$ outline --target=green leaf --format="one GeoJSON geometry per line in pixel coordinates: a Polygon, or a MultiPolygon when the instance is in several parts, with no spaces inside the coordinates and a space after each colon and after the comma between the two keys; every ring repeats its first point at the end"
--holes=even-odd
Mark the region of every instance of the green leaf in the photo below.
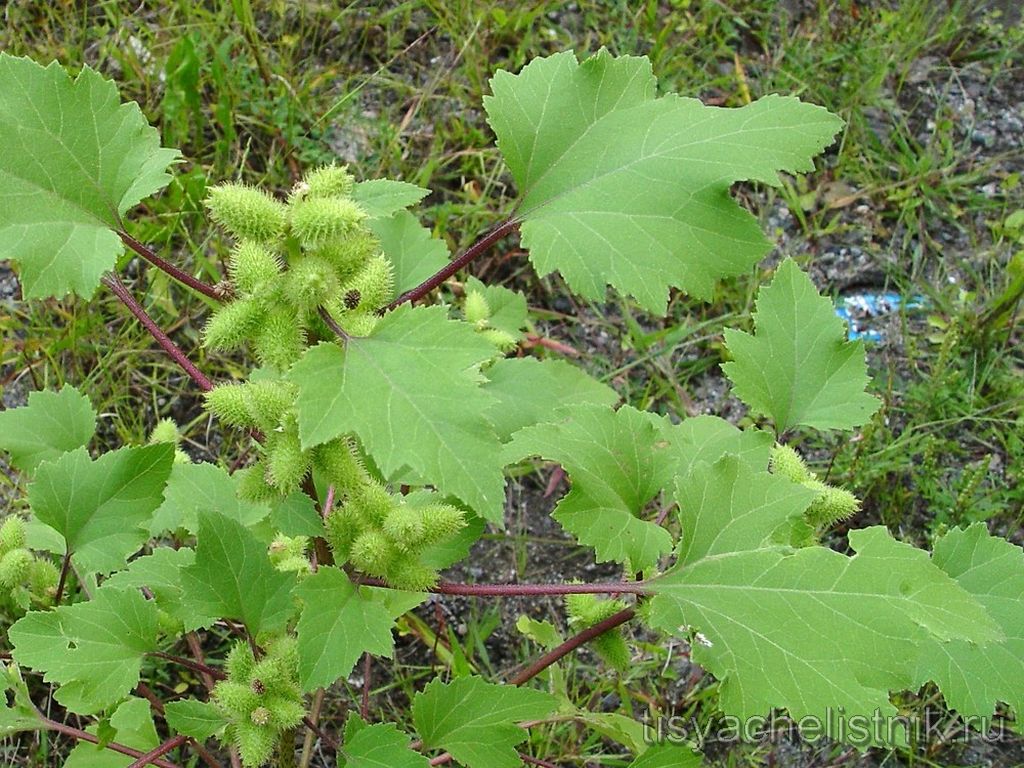
{"type": "Polygon", "coordinates": [[[129,589],[147,588],[153,595],[157,606],[182,623],[186,632],[210,625],[219,617],[210,613],[203,613],[194,602],[187,599],[182,582],[182,571],[195,563],[195,551],[187,548],[158,547],[152,553],[133,560],[127,569],[113,574],[104,582],[106,586],[129,589]]]}
{"type": "Polygon", "coordinates": [[[488,683],[477,677],[463,677],[446,684],[435,678],[415,698],[413,705],[413,719],[424,746],[430,749],[444,749],[450,752],[456,761],[470,768],[518,768],[521,764],[514,747],[527,738],[527,732],[518,725],[519,721],[543,719],[559,705],[556,698],[542,691],[488,683]]]}
{"type": "Polygon", "coordinates": [[[392,723],[378,723],[362,727],[346,740],[343,750],[345,760],[339,763],[339,768],[426,768],[430,765],[427,758],[411,749],[409,736],[400,730],[392,723]]]}
{"type": "Polygon", "coordinates": [[[498,359],[486,372],[488,380],[483,389],[496,398],[496,402],[485,412],[502,441],[507,441],[516,431],[525,427],[557,420],[566,407],[588,404],[610,407],[619,400],[618,393],[592,378],[577,367],[558,359],[539,360],[530,357],[498,359]]]}
{"type": "Polygon", "coordinates": [[[488,319],[488,326],[505,332],[517,341],[523,338],[522,329],[526,327],[528,320],[528,309],[525,295],[519,291],[514,291],[499,285],[486,285],[471,275],[465,282],[465,292],[477,292],[483,294],[491,313],[488,319]]]}
{"type": "Polygon", "coordinates": [[[395,271],[395,285],[397,293],[401,293],[418,285],[447,264],[450,257],[448,247],[444,241],[433,237],[428,229],[422,226],[414,215],[406,211],[399,211],[386,218],[372,219],[366,223],[380,240],[382,251],[393,264],[395,271]]]}
{"type": "Polygon", "coordinates": [[[23,471],[32,472],[41,462],[54,460],[62,454],[87,445],[95,432],[96,415],[88,399],[73,387],[66,385],[58,392],[40,391],[29,393],[27,406],[0,412],[0,449],[10,453],[10,464],[23,471]]]}
{"type": "Polygon", "coordinates": [[[678,745],[665,744],[651,746],[629,764],[629,768],[700,768],[703,764],[703,759],[701,754],[692,748],[678,745]]]}
{"type": "Polygon", "coordinates": [[[562,643],[564,639],[556,627],[549,621],[533,619],[522,613],[518,618],[516,624],[516,629],[527,638],[540,645],[547,650],[551,650],[562,643]]]}
{"type": "Polygon", "coordinates": [[[778,172],[812,171],[811,158],[829,144],[843,122],[825,110],[788,97],[769,96],[737,109],[706,107],[698,101],[671,94],[656,98],[656,82],[647,58],[613,57],[604,50],[580,64],[571,51],[533,60],[517,75],[499,71],[490,82],[493,95],[483,99],[489,121],[522,197],[517,210],[523,244],[541,276],[558,269],[574,291],[594,300],[604,299],[606,283],[631,296],[652,312],[664,314],[670,286],[677,286],[698,297],[709,298],[716,280],[745,273],[771,248],[754,218],[729,197],[730,184],[744,179],[779,186],[778,172]]]}
{"type": "Polygon", "coordinates": [[[365,652],[390,658],[393,647],[392,631],[396,618],[408,610],[406,605],[389,606],[386,591],[355,586],[345,573],[336,568],[321,567],[318,571],[305,579],[297,589],[297,594],[305,603],[297,626],[300,682],[306,691],[329,686],[342,677],[347,677],[360,657],[365,652]],[[401,609],[395,614],[393,606],[401,609]]]}
{"type": "Polygon", "coordinates": [[[712,465],[700,461],[686,477],[677,477],[676,497],[682,529],[677,560],[683,565],[713,556],[760,548],[780,539],[788,541],[788,531],[801,522],[803,513],[814,499],[817,492],[764,471],[754,471],[736,455],[727,454],[712,465]]]}
{"type": "Polygon", "coordinates": [[[124,249],[115,230],[123,228],[121,216],[147,196],[164,187],[171,180],[165,169],[178,159],[178,151],[159,147],[159,133],[149,125],[136,103],[121,104],[116,86],[87,66],[73,81],[57,61],[44,68],[30,59],[0,54],[0,146],[5,147],[0,159],[0,255],[20,263],[24,298],[62,297],[70,291],[86,298],[93,294],[103,273],[111,269],[124,249]]]}
{"type": "Polygon", "coordinates": [[[480,388],[481,378],[475,367],[493,356],[493,347],[464,323],[448,320],[444,307],[410,307],[406,305],[386,314],[370,337],[350,339],[344,347],[324,342],[311,349],[293,366],[289,376],[299,389],[296,405],[302,446],[310,447],[353,431],[382,472],[390,477],[407,466],[423,480],[436,486],[442,493],[454,495],[490,521],[502,522],[504,491],[500,444],[484,414],[493,399],[480,388]]]}
{"type": "MultiPolygon", "coordinates": [[[[720,699],[724,712],[743,718],[766,715],[773,707],[787,707],[793,718],[814,717],[824,735],[838,734],[837,717],[896,715],[888,691],[905,689],[912,683],[920,648],[932,638],[943,641],[956,639],[981,643],[1000,639],[1000,629],[976,600],[931,562],[926,552],[895,541],[883,527],[851,531],[848,541],[857,554],[852,558],[819,546],[801,549],[767,548],[712,555],[683,565],[650,582],[653,597],[649,618],[653,626],[673,634],[693,632],[692,658],[721,680],[720,699]]],[[[885,728],[869,736],[875,743],[887,740],[885,728]]],[[[708,520],[712,530],[721,521],[708,520]]]]}
{"type": "Polygon", "coordinates": [[[43,722],[39,713],[32,703],[28,689],[17,666],[0,660],[0,682],[2,686],[3,697],[0,701],[0,738],[6,739],[20,732],[42,729],[43,722]]]}
{"type": "Polygon", "coordinates": [[[44,673],[44,681],[61,685],[55,696],[69,710],[82,714],[95,713],[120,700],[138,683],[143,655],[156,648],[157,630],[157,606],[136,590],[129,591],[103,586],[97,590],[90,601],[69,606],[62,606],[48,612],[31,612],[11,626],[8,637],[14,647],[13,657],[20,664],[44,673]]]}
{"type": "Polygon", "coordinates": [[[266,549],[251,532],[239,523],[216,512],[204,511],[199,514],[199,530],[194,564],[183,570],[181,582],[185,593],[184,599],[191,602],[195,611],[202,615],[241,620],[252,635],[281,628],[294,612],[292,597],[294,574],[278,572],[270,562],[266,549]]]}
{"type": "Polygon", "coordinates": [[[583,545],[594,547],[598,561],[612,560],[625,564],[630,571],[645,570],[656,564],[659,557],[671,551],[672,539],[668,531],[655,523],[640,517],[649,501],[672,480],[673,460],[665,441],[659,439],[660,428],[657,417],[626,406],[616,411],[601,406],[579,406],[565,409],[565,419],[557,424],[543,424],[518,431],[506,448],[506,458],[512,461],[535,455],[558,461],[572,480],[572,489],[557,505],[552,516],[583,545]]]}
{"type": "Polygon", "coordinates": [[[686,478],[699,461],[713,464],[728,453],[737,456],[754,471],[766,470],[768,466],[770,450],[775,438],[767,432],[755,429],[741,430],[723,419],[708,414],[685,419],[677,425],[662,421],[664,438],[670,443],[677,462],[675,473],[678,477],[686,478]]]}
{"type": "Polygon", "coordinates": [[[212,703],[199,701],[193,698],[169,702],[165,706],[165,716],[168,724],[173,730],[202,742],[220,733],[229,722],[219,707],[212,703]]]}
{"type": "Polygon", "coordinates": [[[209,463],[174,463],[164,494],[164,501],[154,514],[149,529],[152,535],[184,528],[194,534],[198,529],[198,516],[202,510],[214,510],[248,527],[255,525],[270,513],[269,505],[249,502],[239,499],[236,492],[236,481],[225,469],[209,463]]]}
{"type": "Polygon", "coordinates": [[[375,179],[356,183],[351,196],[367,213],[371,220],[386,218],[421,201],[425,197],[430,194],[430,190],[405,182],[388,179],[375,179]]]}
{"type": "Polygon", "coordinates": [[[772,282],[760,289],[756,304],[755,335],[727,328],[724,336],[733,361],[722,364],[723,370],[733,383],[735,392],[753,411],[771,418],[778,434],[798,425],[822,429],[851,429],[866,422],[879,406],[880,400],[864,392],[868,380],[863,343],[847,341],[846,323],[835,314],[831,301],[819,295],[811,281],[790,258],[780,265],[772,282]]]}
{"type": "MultiPolygon", "coordinates": [[[[160,743],[152,718],[149,702],[141,698],[131,697],[119,706],[110,719],[110,725],[114,731],[114,741],[142,752],[148,752],[160,743]]],[[[64,768],[125,768],[134,762],[134,758],[114,752],[103,746],[83,741],[79,741],[63,764],[64,768]]],[[[86,731],[99,736],[97,725],[86,727],[86,731]]]]}
{"type": "Polygon", "coordinates": [[[271,512],[270,522],[275,529],[286,536],[321,536],[324,532],[324,526],[323,521],[316,510],[313,500],[304,493],[297,491],[290,494],[274,506],[271,512]]]}
{"type": "Polygon", "coordinates": [[[171,471],[174,449],[169,443],[123,449],[107,453],[93,462],[84,448],[79,448],[39,467],[28,491],[29,502],[36,517],[57,531],[64,538],[67,551],[73,554],[75,563],[86,571],[108,572],[125,567],[127,556],[136,551],[149,537],[145,529],[153,512],[161,504],[163,490],[171,471]]]}
{"type": "Polygon", "coordinates": [[[991,717],[997,701],[1006,703],[1017,713],[1024,712],[1024,613],[1021,609],[1021,599],[1024,594],[1024,550],[1005,539],[989,535],[983,522],[962,530],[951,530],[934,545],[933,562],[976,599],[999,625],[1005,637],[1003,641],[978,644],[957,640],[949,642],[931,642],[922,650],[918,682],[933,680],[941,689],[948,705],[964,717],[991,717]]]}

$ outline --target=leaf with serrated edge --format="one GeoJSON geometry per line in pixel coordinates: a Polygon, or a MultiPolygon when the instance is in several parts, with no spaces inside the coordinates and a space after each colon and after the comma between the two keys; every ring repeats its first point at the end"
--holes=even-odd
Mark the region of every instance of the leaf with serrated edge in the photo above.
{"type": "Polygon", "coordinates": [[[388,179],[375,179],[355,183],[351,196],[367,213],[371,219],[386,218],[421,201],[425,197],[430,194],[430,190],[405,182],[388,179]]]}
{"type": "Polygon", "coordinates": [[[698,101],[669,94],[656,99],[656,82],[647,58],[613,57],[604,50],[580,64],[571,51],[532,60],[517,76],[499,70],[489,83],[493,94],[483,99],[488,118],[521,196],[517,212],[523,245],[541,276],[559,270],[574,291],[594,300],[604,299],[606,283],[635,298],[646,309],[663,315],[670,285],[707,299],[717,279],[746,273],[770,247],[754,217],[738,206],[728,194],[731,183],[748,180],[779,186],[779,172],[812,171],[811,158],[832,142],[843,121],[821,108],[772,94],[742,108],[706,107],[698,101]]]}
{"type": "Polygon", "coordinates": [[[517,341],[523,338],[523,330],[528,324],[528,307],[525,295],[519,291],[514,291],[499,285],[487,285],[470,275],[464,285],[465,293],[476,292],[483,294],[490,312],[487,322],[488,327],[504,331],[517,341]]]}
{"type": "Polygon", "coordinates": [[[980,602],[1000,626],[1005,637],[1003,641],[978,644],[963,641],[931,642],[922,649],[917,682],[934,681],[942,691],[948,705],[965,718],[990,718],[997,702],[1005,702],[1017,713],[1024,712],[1024,558],[1024,550],[1005,539],[989,535],[984,523],[976,523],[967,529],[948,531],[934,546],[933,562],[980,602]]]}
{"type": "Polygon", "coordinates": [[[592,546],[599,561],[612,560],[626,564],[631,571],[644,570],[656,564],[659,557],[672,550],[672,538],[666,529],[639,516],[648,502],[661,490],[671,484],[673,463],[665,441],[659,440],[658,417],[626,406],[616,411],[605,407],[584,405],[564,409],[562,422],[525,428],[515,433],[505,452],[506,459],[513,461],[534,455],[560,462],[572,481],[572,489],[557,505],[552,516],[583,545],[592,546]]]}
{"type": "Polygon", "coordinates": [[[266,549],[250,531],[237,522],[214,512],[204,511],[200,513],[195,562],[183,570],[181,581],[186,601],[191,601],[196,612],[202,615],[241,620],[253,637],[263,630],[271,631],[282,627],[295,611],[291,593],[295,583],[294,574],[278,572],[271,563],[266,549]]]}
{"type": "Polygon", "coordinates": [[[755,317],[756,330],[754,335],[726,328],[725,339],[732,361],[723,364],[722,369],[733,383],[735,392],[754,412],[771,417],[778,434],[798,425],[822,429],[850,429],[865,423],[880,405],[880,400],[864,392],[868,379],[863,345],[861,341],[848,342],[846,324],[835,313],[831,301],[819,295],[813,284],[790,258],[779,267],[771,283],[761,288],[757,297],[755,317]]]}
{"type": "Polygon", "coordinates": [[[677,424],[666,421],[662,422],[664,440],[668,441],[677,463],[675,473],[679,478],[686,478],[698,462],[714,463],[727,453],[738,457],[754,471],[764,470],[768,468],[770,450],[775,438],[767,432],[755,429],[741,430],[718,416],[702,415],[688,418],[677,424]]]}
{"type": "Polygon", "coordinates": [[[484,387],[486,391],[496,397],[497,401],[485,414],[493,424],[498,435],[503,440],[508,440],[517,430],[537,424],[559,420],[562,408],[585,404],[611,406],[619,400],[618,394],[577,367],[559,359],[541,360],[526,358],[501,358],[485,371],[488,380],[484,387]]]}
{"type": "MultiPolygon", "coordinates": [[[[116,709],[110,718],[109,724],[114,731],[114,739],[119,743],[142,752],[147,752],[159,745],[159,739],[153,722],[150,701],[136,697],[130,697],[116,709]]],[[[71,750],[62,768],[126,768],[133,762],[133,758],[116,753],[102,745],[81,741],[71,750]]],[[[100,735],[96,724],[87,727],[86,731],[95,735],[100,735]]]]}
{"type": "Polygon", "coordinates": [[[159,136],[135,103],[121,103],[115,84],[86,66],[73,81],[57,61],[45,67],[27,59],[0,53],[0,170],[0,256],[20,263],[24,298],[61,297],[70,292],[88,298],[95,292],[102,274],[111,269],[124,248],[115,230],[122,228],[121,216],[145,197],[163,188],[171,179],[165,169],[180,157],[177,151],[160,147],[159,136]]]}
{"type": "Polygon", "coordinates": [[[382,472],[389,477],[407,466],[443,493],[454,495],[492,522],[502,522],[504,489],[499,441],[484,414],[494,400],[479,386],[482,380],[475,367],[493,356],[493,347],[464,323],[448,320],[444,307],[401,307],[385,315],[370,337],[349,339],[344,346],[324,342],[312,348],[294,365],[289,375],[300,391],[296,402],[300,436],[304,447],[311,447],[353,431],[382,472]]]}
{"type": "Polygon", "coordinates": [[[558,706],[558,699],[542,691],[488,683],[477,677],[462,677],[447,684],[437,678],[416,695],[413,705],[413,720],[426,748],[448,750],[456,761],[470,768],[518,768],[521,762],[513,747],[527,738],[527,732],[517,722],[544,718],[558,706]]]}
{"type": "Polygon", "coordinates": [[[18,469],[31,472],[42,462],[55,459],[65,452],[86,446],[95,432],[96,415],[88,399],[73,387],[66,385],[58,392],[40,391],[29,393],[27,406],[0,412],[0,450],[10,453],[10,463],[18,469]]]}
{"type": "MultiPolygon", "coordinates": [[[[927,553],[894,540],[884,528],[874,527],[849,532],[853,558],[819,546],[797,550],[766,548],[715,555],[687,563],[648,583],[653,594],[648,618],[654,627],[673,634],[696,632],[692,658],[721,680],[720,699],[724,712],[743,718],[766,715],[773,707],[786,707],[793,718],[814,717],[824,735],[839,733],[837,717],[895,715],[888,691],[905,689],[912,682],[919,649],[930,638],[984,643],[1002,637],[999,627],[976,600],[931,562],[927,553]]],[[[884,730],[870,735],[878,743],[891,737],[884,730]]]]}
{"type": "Polygon", "coordinates": [[[297,594],[305,603],[297,626],[300,682],[306,691],[330,686],[340,678],[348,676],[364,652],[387,657],[391,656],[393,645],[392,631],[396,618],[406,612],[407,606],[401,604],[399,613],[394,613],[382,591],[354,585],[345,573],[336,568],[321,567],[318,571],[305,579],[297,589],[297,594]]]}
{"type": "Polygon", "coordinates": [[[380,241],[382,251],[392,263],[394,270],[396,292],[401,293],[420,284],[448,263],[450,255],[446,242],[432,236],[430,230],[422,226],[416,217],[407,211],[399,211],[388,217],[370,220],[367,224],[380,241]]]}
{"type": "Polygon", "coordinates": [[[411,740],[408,735],[401,731],[393,723],[379,723],[362,727],[346,740],[343,748],[344,762],[340,763],[340,768],[427,768],[430,764],[426,757],[410,749],[411,740]]]}
{"type": "Polygon", "coordinates": [[[209,463],[174,463],[164,494],[164,501],[154,514],[149,528],[152,535],[184,528],[193,534],[197,532],[199,511],[214,510],[250,528],[270,514],[270,506],[239,499],[236,492],[236,481],[225,469],[209,463]]]}
{"type": "Polygon", "coordinates": [[[124,590],[104,586],[98,589],[90,601],[45,612],[31,612],[10,627],[8,636],[14,648],[13,657],[19,664],[44,673],[45,682],[61,684],[55,698],[70,711],[88,714],[102,710],[125,696],[139,681],[141,662],[146,653],[156,649],[158,607],[136,590],[124,590]]]}
{"type": "Polygon", "coordinates": [[[651,746],[631,762],[628,768],[700,768],[703,764],[702,755],[691,747],[682,746],[671,744],[657,744],[651,746]]]}
{"type": "Polygon", "coordinates": [[[15,665],[4,661],[0,661],[0,712],[0,737],[5,739],[19,732],[42,729],[43,722],[38,711],[32,703],[30,695],[19,668],[15,665]]]}
{"type": "Polygon", "coordinates": [[[174,449],[169,443],[149,446],[124,448],[106,453],[93,462],[84,448],[77,449],[39,467],[28,491],[29,501],[35,517],[61,534],[76,564],[84,570],[107,572],[125,567],[127,556],[135,551],[149,538],[145,529],[153,512],[161,504],[163,490],[171,471],[174,449]]]}
{"type": "Polygon", "coordinates": [[[202,742],[221,732],[228,723],[228,720],[216,704],[190,699],[168,702],[165,706],[165,716],[168,724],[173,730],[202,742]]]}

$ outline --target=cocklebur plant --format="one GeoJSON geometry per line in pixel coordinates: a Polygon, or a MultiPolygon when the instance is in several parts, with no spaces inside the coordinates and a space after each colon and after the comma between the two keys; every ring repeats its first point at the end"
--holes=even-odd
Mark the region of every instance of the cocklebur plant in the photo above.
{"type": "MultiPolygon", "coordinates": [[[[74,80],[62,69],[0,54],[0,128],[5,205],[0,211],[1,254],[18,265],[26,299],[111,290],[194,382],[220,426],[248,433],[253,459],[233,473],[234,455],[217,464],[183,461],[174,424],[160,423],[146,445],[90,452],[98,416],[74,387],[32,393],[26,406],[0,413],[0,448],[25,481],[28,514],[0,528],[7,564],[3,585],[11,598],[2,734],[49,729],[88,741],[81,717],[104,725],[103,744],[142,765],[222,764],[214,749],[233,751],[244,766],[293,764],[296,729],[307,729],[338,762],[350,766],[456,764],[497,768],[558,756],[533,756],[528,725],[600,718],[570,698],[559,661],[589,641],[613,671],[643,652],[623,630],[632,621],[690,646],[690,658],[719,679],[718,707],[743,719],[782,709],[817,733],[865,747],[897,740],[891,694],[932,683],[963,718],[1024,706],[1024,551],[978,525],[941,536],[929,554],[876,527],[848,530],[849,554],[818,543],[831,524],[856,512],[857,499],[818,478],[789,445],[798,432],[857,429],[875,413],[863,351],[793,259],[783,261],[759,291],[751,330],[727,330],[723,369],[754,421],[744,430],[714,416],[678,418],[638,410],[569,362],[522,354],[527,302],[521,294],[468,278],[460,306],[425,300],[514,229],[539,275],[558,271],[575,294],[600,301],[610,287],[650,313],[664,314],[671,289],[706,300],[721,279],[749,274],[770,245],[728,192],[737,180],[777,186],[780,173],[806,172],[842,126],[838,117],[792,98],[771,95],[739,108],[720,108],[658,91],[648,60],[600,53],[581,61],[570,52],[535,60],[517,74],[497,72],[484,106],[519,199],[499,224],[454,260],[409,210],[428,190],[395,180],[358,180],[338,165],[310,170],[289,190],[263,190],[231,182],[209,190],[209,216],[229,240],[228,273],[214,286],[168,262],[127,233],[126,211],[167,184],[177,153],[163,147],[134,104],[120,104],[115,86],[87,67],[74,80]],[[550,624],[523,625],[549,651],[499,685],[455,666],[422,685],[402,723],[373,722],[368,708],[343,724],[316,722],[318,693],[346,679],[360,660],[392,654],[395,623],[432,594],[477,597],[567,595],[566,640],[550,624]],[[572,484],[551,515],[597,562],[618,564],[622,578],[601,583],[469,584],[442,579],[488,527],[503,528],[505,468],[538,459],[560,463],[572,484]],[[202,341],[212,350],[248,350],[260,365],[242,381],[213,382],[172,342],[113,271],[123,246],[212,302],[202,341]],[[163,687],[146,683],[174,679],[181,694],[150,709],[163,687]],[[22,669],[41,674],[49,689],[24,684],[22,669]]],[[[636,753],[632,766],[697,765],[701,758],[686,745],[647,745],[619,722],[601,732],[636,753]]]]}

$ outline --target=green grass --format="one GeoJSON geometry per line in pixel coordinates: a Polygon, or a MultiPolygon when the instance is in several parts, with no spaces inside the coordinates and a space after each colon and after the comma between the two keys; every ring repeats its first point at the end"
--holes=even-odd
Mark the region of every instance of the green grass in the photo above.
{"type": "MultiPolygon", "coordinates": [[[[224,273],[225,244],[206,226],[201,203],[207,184],[237,178],[285,192],[305,167],[341,157],[359,177],[398,177],[433,189],[420,214],[458,251],[507,213],[514,196],[480,107],[490,73],[566,48],[649,55],[663,88],[731,107],[770,92],[794,93],[836,111],[848,124],[816,175],[786,181],[781,191],[742,188],[737,193],[765,220],[786,205],[785,250],[813,267],[823,251],[858,242],[871,266],[872,285],[927,299],[927,310],[905,314],[888,329],[894,341],[870,354],[876,389],[886,405],[856,440],[798,439],[821,471],[860,494],[864,507],[856,525],[878,521],[922,544],[944,527],[982,519],[1020,543],[1024,510],[1024,401],[1018,297],[1007,262],[1024,244],[1018,211],[1024,208],[1020,161],[1005,146],[985,147],[954,103],[964,76],[980,87],[980,100],[1019,96],[1024,78],[1024,30],[966,4],[914,0],[871,5],[851,2],[630,2],[599,0],[517,3],[432,0],[387,3],[267,2],[65,3],[9,3],[0,26],[0,48],[77,68],[86,63],[113,77],[186,158],[168,192],[132,216],[132,234],[211,282],[224,273]]],[[[576,350],[578,361],[638,406],[684,416],[724,406],[731,419],[745,418],[721,386],[722,328],[747,322],[759,276],[730,281],[705,306],[678,296],[667,319],[648,318],[620,298],[583,306],[567,298],[559,277],[536,279],[512,242],[476,264],[476,275],[526,291],[537,333],[576,350]]],[[[107,446],[142,441],[157,418],[170,415],[181,423],[194,457],[232,461],[244,445],[240,437],[212,432],[192,388],[111,298],[93,303],[70,301],[15,305],[0,316],[0,386],[40,388],[71,381],[94,398],[107,446]]],[[[477,604],[440,624],[429,610],[401,643],[395,661],[377,660],[372,684],[374,716],[402,719],[414,689],[444,664],[468,665],[495,676],[537,651],[511,629],[516,614],[477,604]],[[496,637],[512,650],[491,651],[496,637]]],[[[604,707],[629,715],[676,714],[705,726],[718,718],[713,680],[693,675],[682,645],[665,647],[638,636],[644,652],[626,676],[609,675],[588,652],[575,655],[548,678],[600,713],[604,707]]],[[[207,355],[197,345],[207,305],[149,269],[136,287],[154,316],[214,379],[239,376],[248,361],[207,355]]],[[[560,721],[532,731],[533,752],[567,765],[626,765],[622,755],[594,724],[560,721]]],[[[551,530],[537,531],[517,517],[507,538],[497,537],[522,579],[540,565],[530,546],[544,547],[551,530]]],[[[722,766],[784,764],[793,754],[771,744],[717,745],[709,752],[722,766]]],[[[957,748],[928,743],[877,756],[880,763],[923,765],[962,764],[957,748]]],[[[361,690],[356,680],[328,696],[323,713],[330,727],[361,690]]],[[[810,765],[857,760],[843,748],[803,748],[810,765]]],[[[942,705],[921,695],[901,703],[918,714],[942,705]]],[[[55,746],[44,740],[35,761],[46,765],[55,746]]],[[[558,604],[543,606],[544,617],[560,622],[558,604]]]]}

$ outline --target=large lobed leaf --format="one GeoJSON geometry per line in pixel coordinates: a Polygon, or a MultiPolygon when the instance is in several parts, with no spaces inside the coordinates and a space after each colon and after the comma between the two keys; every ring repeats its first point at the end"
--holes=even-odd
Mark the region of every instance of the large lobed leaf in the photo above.
{"type": "Polygon", "coordinates": [[[669,94],[656,99],[656,82],[646,57],[613,57],[604,50],[580,63],[571,51],[531,61],[517,76],[499,70],[491,81],[492,96],[485,97],[485,107],[500,149],[519,188],[521,200],[515,215],[521,222],[522,241],[540,275],[558,270],[575,292],[600,300],[608,283],[653,312],[664,313],[670,287],[679,287],[699,298],[708,298],[717,279],[746,272],[770,247],[755,219],[732,200],[728,190],[735,181],[750,180],[778,186],[778,173],[813,170],[811,159],[830,143],[843,122],[825,110],[788,97],[769,96],[738,109],[707,107],[698,101],[669,94]]]}
{"type": "Polygon", "coordinates": [[[866,422],[879,406],[881,401],[863,391],[868,382],[863,343],[847,341],[845,322],[835,314],[831,301],[819,295],[813,284],[790,258],[779,266],[772,282],[760,289],[756,304],[754,335],[727,328],[724,335],[733,360],[722,365],[723,370],[733,383],[737,395],[757,413],[771,417],[778,434],[798,425],[822,429],[851,429],[866,422]]]}
{"type": "Polygon", "coordinates": [[[73,555],[76,564],[87,571],[111,572],[125,566],[127,556],[133,553],[149,538],[146,529],[152,514],[162,501],[164,487],[171,472],[174,450],[170,443],[140,447],[124,448],[104,454],[94,462],[83,447],[64,454],[55,461],[41,464],[28,491],[28,498],[36,518],[52,528],[63,537],[67,551],[73,555]]]}
{"type": "Polygon", "coordinates": [[[101,275],[112,268],[123,247],[116,231],[122,228],[121,216],[144,198],[162,188],[171,180],[165,169],[179,157],[177,151],[160,147],[159,137],[135,103],[121,103],[116,86],[87,66],[74,80],[56,61],[44,67],[26,58],[17,58],[0,53],[0,174],[0,256],[19,262],[25,298],[61,297],[71,292],[89,298],[98,286],[101,275]]]}
{"type": "Polygon", "coordinates": [[[96,415],[88,399],[73,387],[66,385],[58,392],[40,391],[29,393],[27,405],[0,412],[0,448],[10,454],[11,465],[30,473],[42,462],[56,459],[63,453],[87,445],[95,432],[96,415]]]}
{"type": "Polygon", "coordinates": [[[156,648],[158,611],[154,603],[145,599],[140,591],[104,586],[95,592],[93,599],[71,606],[63,606],[48,612],[30,612],[9,629],[9,638],[14,648],[13,657],[20,664],[44,673],[44,680],[62,685],[56,694],[57,700],[70,711],[87,714],[99,711],[121,699],[138,683],[143,655],[156,648]]]}
{"type": "Polygon", "coordinates": [[[558,702],[555,697],[542,691],[488,683],[477,677],[463,677],[446,684],[439,677],[430,683],[415,698],[412,709],[413,719],[425,747],[429,749],[443,748],[468,768],[517,768],[521,762],[513,747],[527,738],[527,733],[517,722],[544,718],[556,708],[558,702]]]}
{"type": "Polygon", "coordinates": [[[389,477],[406,468],[444,493],[453,494],[490,521],[502,522],[504,488],[498,439],[484,414],[494,401],[480,386],[482,378],[475,368],[493,356],[494,348],[464,323],[448,320],[443,307],[412,308],[407,305],[385,315],[370,337],[349,339],[344,345],[325,343],[309,349],[288,375],[298,386],[297,408],[300,436],[304,447],[311,447],[354,431],[379,468],[389,477]]]}

